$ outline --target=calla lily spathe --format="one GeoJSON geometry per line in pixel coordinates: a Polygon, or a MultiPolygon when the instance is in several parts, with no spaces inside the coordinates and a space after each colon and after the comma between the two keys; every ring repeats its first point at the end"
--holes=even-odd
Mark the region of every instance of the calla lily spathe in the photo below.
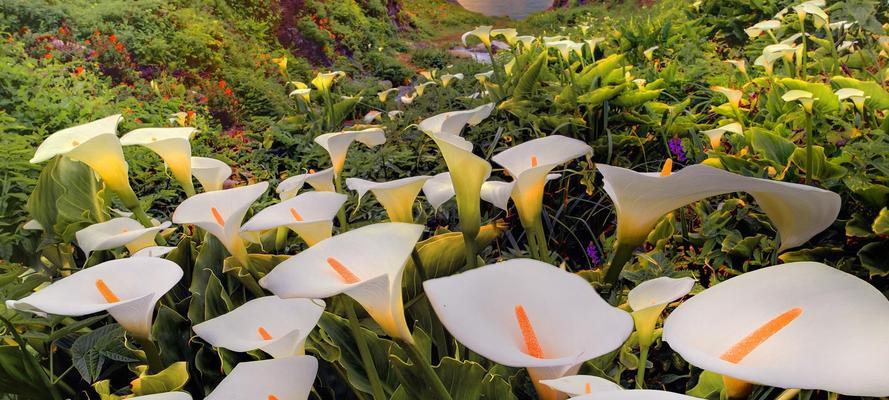
{"type": "Polygon", "coordinates": [[[441,76],[442,87],[446,88],[450,85],[452,81],[457,80],[463,80],[464,78],[464,74],[462,73],[459,73],[455,74],[445,74],[441,76]]]}
{"type": "Polygon", "coordinates": [[[748,28],[744,29],[745,33],[752,39],[757,37],[761,35],[764,31],[770,31],[781,28],[781,21],[775,20],[766,20],[758,23],[748,28]]]}
{"type": "Polygon", "coordinates": [[[322,241],[280,264],[260,280],[260,285],[280,297],[327,298],[343,292],[360,303],[385,332],[392,337],[412,342],[412,336],[405,320],[401,287],[404,267],[423,231],[423,226],[403,223],[379,223],[358,228],[322,241]]]}
{"type": "Polygon", "coordinates": [[[780,235],[782,251],[802,244],[831,224],[839,213],[841,202],[840,196],[833,192],[809,186],[744,176],[704,165],[693,165],[663,177],[660,173],[640,173],[628,169],[597,163],[597,169],[602,173],[604,180],[604,189],[614,203],[617,216],[618,242],[641,244],[659,219],[667,213],[695,201],[718,195],[737,192],[750,193],[776,226],[780,235]]]}
{"type": "Polygon", "coordinates": [[[452,198],[455,194],[453,183],[449,172],[446,172],[437,174],[424,182],[422,190],[427,200],[433,207],[437,211],[441,206],[443,204],[452,198]]]}
{"type": "Polygon", "coordinates": [[[541,399],[559,399],[562,395],[538,381],[546,379],[555,379],[576,373],[583,362],[609,352],[621,346],[632,331],[632,318],[625,312],[607,304],[583,278],[545,263],[528,259],[515,259],[485,266],[452,276],[424,281],[424,287],[429,300],[442,323],[457,340],[473,351],[505,367],[526,367],[541,399]]]}
{"type": "Polygon", "coordinates": [[[341,71],[333,71],[335,72],[323,73],[318,73],[314,79],[310,82],[316,89],[325,94],[329,93],[334,83],[339,79],[346,76],[346,73],[341,71]]]}
{"type": "Polygon", "coordinates": [[[275,296],[267,296],[254,299],[227,313],[193,326],[194,333],[215,347],[221,347],[232,351],[243,352],[259,349],[276,358],[282,358],[305,354],[304,347],[306,339],[317,323],[325,307],[324,300],[297,298],[289,299],[282,299],[275,296]]]}
{"type": "Polygon", "coordinates": [[[670,303],[679,299],[688,294],[694,286],[695,280],[689,277],[677,279],[666,277],[660,277],[640,283],[628,293],[628,304],[633,311],[632,314],[634,321],[640,351],[639,364],[637,372],[637,388],[644,388],[644,378],[649,349],[654,340],[654,332],[661,314],[670,303]]]}
{"type": "Polygon", "coordinates": [[[88,255],[97,250],[109,250],[126,246],[131,255],[145,248],[155,245],[155,234],[171,226],[169,221],[151,228],[145,228],[136,220],[125,217],[119,217],[104,222],[91,225],[76,232],[75,237],[80,248],[88,255]]]}
{"type": "Polygon", "coordinates": [[[624,390],[621,386],[610,380],[594,376],[584,375],[573,375],[549,380],[542,380],[539,382],[555,390],[566,394],[570,396],[582,396],[586,394],[616,391],[624,390]]]}
{"type": "Polygon", "coordinates": [[[572,400],[699,400],[699,398],[671,392],[655,390],[624,390],[618,391],[590,394],[572,398],[572,400]]]}
{"type": "Polygon", "coordinates": [[[131,258],[134,257],[162,257],[176,249],[176,247],[170,246],[149,246],[151,247],[146,247],[136,252],[131,254],[131,258]]]}
{"type": "Polygon", "coordinates": [[[182,269],[174,262],[158,258],[128,258],[108,261],[76,272],[20,300],[7,300],[6,307],[35,313],[40,315],[51,314],[69,316],[81,316],[106,311],[127,331],[140,338],[150,338],[153,312],[157,301],[179,281],[183,274],[182,269]]]}
{"type": "Polygon", "coordinates": [[[884,373],[889,370],[889,301],[880,291],[859,278],[823,264],[812,262],[796,262],[764,268],[728,279],[696,295],[675,309],[665,321],[663,339],[690,364],[736,379],[782,388],[817,389],[852,396],[880,397],[889,395],[889,382],[884,373]]]}
{"type": "Polygon", "coordinates": [[[523,226],[527,229],[533,228],[541,218],[543,193],[548,174],[557,166],[576,158],[592,152],[592,148],[582,141],[559,135],[553,135],[535,139],[510,148],[494,156],[492,160],[506,169],[515,180],[515,185],[511,195],[515,202],[523,226]]]}
{"type": "Polygon", "coordinates": [[[222,190],[225,182],[233,173],[232,168],[225,163],[217,159],[204,157],[191,157],[191,162],[192,174],[201,184],[205,192],[222,190]]]}
{"type": "Polygon", "coordinates": [[[725,133],[728,132],[739,134],[743,134],[743,127],[739,122],[734,122],[719,127],[714,129],[703,131],[701,133],[705,134],[708,138],[712,148],[716,149],[720,147],[722,139],[725,133]]]}
{"type": "Polygon", "coordinates": [[[282,200],[287,200],[296,196],[306,182],[317,191],[335,192],[336,190],[333,182],[334,178],[334,168],[329,168],[319,171],[310,170],[306,173],[297,175],[288,178],[278,184],[276,191],[282,200]]]}
{"type": "Polygon", "coordinates": [[[386,137],[382,128],[368,128],[357,131],[347,131],[323,134],[315,138],[314,141],[325,149],[329,153],[332,163],[335,176],[340,176],[344,167],[347,153],[349,147],[353,141],[357,141],[371,148],[385,143],[386,137]]]}
{"type": "Polygon", "coordinates": [[[462,35],[461,40],[464,46],[468,46],[467,39],[470,37],[474,37],[478,39],[486,48],[491,49],[491,40],[492,26],[477,26],[474,30],[467,32],[462,35]]]}
{"type": "Polygon", "coordinates": [[[511,46],[514,45],[518,36],[517,30],[513,28],[501,28],[499,29],[493,29],[490,31],[490,35],[492,38],[501,37],[504,39],[507,44],[511,46]]]}
{"type": "Polygon", "coordinates": [[[219,239],[229,252],[243,267],[249,264],[247,251],[240,233],[241,225],[243,219],[250,207],[268,189],[268,181],[255,184],[226,190],[201,193],[191,197],[182,202],[175,210],[172,217],[174,223],[181,224],[193,224],[205,230],[219,239]]]}
{"type": "Polygon", "coordinates": [[[493,102],[469,110],[448,112],[425,119],[417,127],[428,135],[438,146],[450,172],[457,200],[462,232],[467,239],[474,239],[477,235],[481,225],[480,218],[480,194],[482,183],[490,176],[491,166],[488,162],[472,153],[473,144],[459,136],[464,127],[476,125],[489,116],[494,108],[493,102]]]}
{"type": "Polygon", "coordinates": [[[334,192],[307,192],[266,208],[256,214],[241,228],[241,232],[257,232],[284,226],[288,227],[295,232],[310,246],[330,237],[333,225],[332,220],[347,199],[346,195],[334,192]]]}
{"type": "Polygon", "coordinates": [[[192,164],[190,140],[196,131],[193,127],[178,127],[176,128],[144,128],[131,131],[120,138],[121,144],[125,146],[134,145],[141,145],[146,147],[158,154],[169,168],[175,178],[183,187],[186,193],[190,196],[196,194],[192,181],[192,164]]]}
{"type": "MultiPolygon", "coordinates": [[[[508,211],[508,202],[511,197],[514,202],[520,201],[515,196],[517,193],[515,180],[509,182],[503,181],[496,181],[490,180],[483,183],[480,194],[481,199],[492,204],[496,207],[504,211],[508,211]]],[[[559,179],[562,175],[554,174],[546,174],[546,181],[559,179]]]]}
{"type": "Polygon", "coordinates": [[[840,101],[848,99],[852,101],[854,105],[859,112],[863,112],[865,103],[866,100],[870,98],[870,96],[866,96],[862,90],[853,88],[841,88],[836,91],[835,94],[840,101]]]}
{"type": "Polygon", "coordinates": [[[385,90],[381,91],[377,93],[378,98],[382,103],[386,103],[387,100],[390,93],[398,93],[400,89],[396,88],[392,88],[385,90]]]}
{"type": "Polygon", "coordinates": [[[392,222],[398,222],[413,223],[413,205],[416,198],[426,181],[430,179],[430,176],[418,176],[416,177],[409,177],[386,182],[373,182],[358,178],[350,178],[346,179],[346,186],[350,189],[356,191],[358,195],[358,202],[360,203],[362,197],[369,191],[373,192],[377,200],[385,209],[389,217],[392,222]]]}
{"type": "Polygon", "coordinates": [[[311,356],[295,356],[290,357],[238,363],[226,377],[206,398],[206,400],[216,400],[253,399],[306,400],[310,393],[317,374],[318,366],[317,359],[311,356]]]}

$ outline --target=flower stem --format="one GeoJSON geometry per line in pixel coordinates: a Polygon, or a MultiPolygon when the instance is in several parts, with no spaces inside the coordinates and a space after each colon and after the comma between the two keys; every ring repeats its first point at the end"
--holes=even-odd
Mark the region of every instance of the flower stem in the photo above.
{"type": "Polygon", "coordinates": [[[418,252],[416,246],[412,251],[411,255],[415,270],[421,282],[426,281],[427,278],[425,268],[422,262],[422,260],[418,252]]]}
{"type": "MultiPolygon", "coordinates": [[[[345,213],[345,204],[337,211],[337,217],[339,222],[340,228],[340,233],[342,233],[349,230],[349,225],[345,213]]],[[[335,189],[337,193],[343,193],[341,176],[337,173],[334,180],[335,189]]]]}
{"type": "Polygon", "coordinates": [[[161,372],[163,369],[163,364],[160,358],[159,351],[157,347],[151,339],[134,336],[136,342],[139,343],[146,356],[150,373],[155,374],[161,372]]]}
{"type": "Polygon", "coordinates": [[[378,375],[366,341],[362,334],[360,325],[351,299],[345,299],[344,304],[352,333],[357,345],[364,369],[368,377],[371,387],[374,400],[387,400],[383,389],[381,381],[378,375]]]}
{"type": "Polygon", "coordinates": [[[430,388],[435,394],[435,398],[439,400],[451,400],[451,397],[441,380],[432,368],[430,361],[425,358],[420,352],[415,343],[408,342],[404,340],[399,340],[399,344],[407,351],[408,356],[415,366],[421,370],[430,388]]]}
{"type": "Polygon", "coordinates": [[[637,389],[644,389],[645,385],[644,384],[648,356],[650,345],[640,343],[640,354],[638,363],[637,368],[636,383],[635,384],[637,389]]]}
{"type": "Polygon", "coordinates": [[[476,240],[476,237],[468,235],[465,231],[463,235],[466,259],[466,265],[467,269],[473,269],[478,266],[477,262],[478,252],[476,240]]]}
{"type": "Polygon", "coordinates": [[[774,399],[777,400],[791,400],[800,394],[800,389],[785,389],[779,396],[774,399]]]}
{"type": "Polygon", "coordinates": [[[811,119],[814,116],[810,113],[808,113],[806,119],[806,173],[805,182],[808,186],[812,184],[812,180],[814,159],[814,132],[811,119]]]}
{"type": "Polygon", "coordinates": [[[537,239],[536,235],[532,229],[526,228],[526,235],[528,243],[529,254],[530,254],[532,258],[539,260],[540,256],[539,255],[539,249],[537,243],[537,239]]]}
{"type": "Polygon", "coordinates": [[[538,255],[541,261],[549,263],[553,263],[549,256],[550,254],[547,243],[547,239],[545,235],[542,220],[539,218],[535,224],[534,234],[536,235],[536,241],[538,249],[538,255]]]}
{"type": "Polygon", "coordinates": [[[609,284],[613,287],[617,284],[622,270],[626,263],[632,258],[633,252],[637,246],[635,244],[623,242],[618,242],[611,261],[606,272],[605,279],[605,283],[609,284]]]}

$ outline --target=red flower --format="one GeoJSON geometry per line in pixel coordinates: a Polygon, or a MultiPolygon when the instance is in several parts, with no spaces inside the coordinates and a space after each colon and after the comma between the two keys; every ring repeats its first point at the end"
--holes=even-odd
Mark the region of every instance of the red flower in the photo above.
{"type": "Polygon", "coordinates": [[[195,116],[195,111],[193,110],[188,110],[187,113],[187,118],[189,119],[193,119],[195,116]]]}
{"type": "Polygon", "coordinates": [[[231,96],[233,93],[231,89],[232,88],[226,88],[225,90],[225,94],[231,96]]]}
{"type": "Polygon", "coordinates": [[[115,43],[117,42],[117,38],[115,34],[111,34],[110,36],[109,34],[109,40],[111,43],[115,43]]]}
{"type": "Polygon", "coordinates": [[[218,83],[218,87],[221,89],[225,89],[227,86],[226,82],[224,80],[220,80],[218,83]]]}
{"type": "Polygon", "coordinates": [[[77,66],[75,69],[74,74],[74,76],[79,76],[83,74],[84,70],[85,69],[81,66],[77,66]]]}
{"type": "Polygon", "coordinates": [[[45,57],[43,58],[48,60],[52,58],[52,54],[51,53],[47,53],[43,56],[45,57]]]}
{"type": "Polygon", "coordinates": [[[122,43],[118,43],[115,45],[115,49],[119,52],[123,52],[124,51],[124,47],[122,43]]]}

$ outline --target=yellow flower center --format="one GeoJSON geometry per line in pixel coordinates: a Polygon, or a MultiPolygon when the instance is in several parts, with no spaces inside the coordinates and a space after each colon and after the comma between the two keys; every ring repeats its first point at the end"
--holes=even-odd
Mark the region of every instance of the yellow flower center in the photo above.
{"type": "Polygon", "coordinates": [[[671,175],[673,162],[671,158],[667,158],[664,163],[661,171],[660,174],[663,177],[667,177],[671,175]]]}
{"type": "Polygon", "coordinates": [[[213,207],[212,206],[211,211],[211,212],[216,221],[219,225],[224,227],[225,223],[225,222],[217,208],[213,207]]]}
{"type": "Polygon", "coordinates": [[[326,261],[340,276],[345,283],[350,284],[360,282],[360,279],[355,275],[345,266],[333,257],[328,257],[326,261]]]}
{"type": "Polygon", "coordinates": [[[294,220],[298,222],[302,222],[303,220],[302,216],[294,209],[296,208],[290,208],[290,212],[294,219],[294,220]]]}
{"type": "Polygon", "coordinates": [[[272,340],[272,337],[264,327],[260,326],[258,329],[258,332],[261,338],[265,341],[266,341],[272,340]]]}
{"type": "Polygon", "coordinates": [[[793,308],[767,322],[752,332],[734,345],[719,357],[723,360],[731,363],[738,364],[753,351],[774,335],[787,326],[802,314],[803,310],[800,308],[793,308]]]}
{"type": "Polygon", "coordinates": [[[540,359],[544,358],[543,352],[540,345],[533,327],[522,305],[516,305],[514,311],[522,336],[524,340],[527,354],[540,359]]]}
{"type": "Polygon", "coordinates": [[[96,288],[105,299],[109,303],[115,303],[121,301],[114,293],[105,283],[102,279],[96,279],[95,284],[96,288]]]}

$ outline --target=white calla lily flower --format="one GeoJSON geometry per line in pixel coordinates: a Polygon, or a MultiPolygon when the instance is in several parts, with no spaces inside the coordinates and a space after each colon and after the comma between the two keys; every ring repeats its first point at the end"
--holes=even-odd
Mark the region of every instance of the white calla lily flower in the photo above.
{"type": "Polygon", "coordinates": [[[440,173],[427,180],[423,185],[422,190],[427,200],[433,207],[437,211],[441,206],[443,204],[456,195],[449,171],[444,173],[440,173]]]}
{"type": "Polygon", "coordinates": [[[413,103],[413,101],[417,98],[419,94],[416,91],[411,94],[407,94],[402,95],[399,99],[400,102],[405,105],[409,105],[413,103]]]}
{"type": "Polygon", "coordinates": [[[383,128],[368,128],[357,131],[343,131],[339,132],[322,134],[314,139],[315,143],[319,144],[329,153],[332,163],[335,176],[339,176],[343,170],[348,150],[353,141],[357,141],[365,145],[370,148],[380,145],[386,142],[386,137],[383,128]]]}
{"type": "Polygon", "coordinates": [[[884,375],[889,368],[889,342],[885,341],[889,328],[889,301],[880,291],[859,278],[823,264],[812,262],[795,262],[760,269],[728,279],[698,294],[675,309],[666,320],[662,338],[686,360],[695,366],[725,375],[730,388],[740,381],[784,388],[823,390],[850,396],[881,397],[889,395],[889,382],[884,375]]]}
{"type": "Polygon", "coordinates": [[[859,112],[863,113],[866,100],[871,98],[870,96],[866,96],[862,90],[853,88],[841,88],[836,91],[835,94],[840,101],[848,99],[852,101],[854,105],[859,112]]]}
{"type": "Polygon", "coordinates": [[[205,230],[219,239],[233,257],[245,267],[249,264],[248,254],[240,232],[243,219],[252,204],[264,194],[268,187],[268,182],[262,182],[256,184],[219,191],[207,192],[190,197],[181,203],[174,212],[172,218],[173,222],[179,224],[193,224],[205,230]]]}
{"type": "Polygon", "coordinates": [[[742,100],[743,96],[743,92],[739,90],[724,87],[720,86],[714,86],[710,89],[726,96],[730,104],[734,109],[738,109],[742,100]]]}
{"type": "Polygon", "coordinates": [[[775,20],[766,20],[758,23],[748,28],[744,29],[745,33],[752,39],[757,37],[765,31],[770,31],[778,29],[781,27],[781,21],[775,20]]]}
{"type": "Polygon", "coordinates": [[[317,374],[318,362],[316,358],[311,356],[295,356],[290,357],[238,363],[232,370],[206,398],[206,400],[264,399],[275,400],[304,400],[308,399],[317,374]]]}
{"type": "Polygon", "coordinates": [[[267,296],[254,299],[227,313],[193,326],[194,333],[215,347],[221,347],[232,351],[244,352],[260,349],[275,358],[282,358],[305,354],[305,340],[316,325],[326,305],[323,300],[302,298],[282,299],[276,296],[267,296]]]}
{"type": "Polygon", "coordinates": [[[348,188],[357,192],[359,204],[364,195],[369,191],[373,192],[377,200],[385,209],[389,217],[392,222],[398,222],[413,223],[414,218],[412,213],[414,201],[427,180],[433,177],[429,176],[418,176],[405,178],[384,182],[374,182],[358,178],[347,178],[345,182],[348,188]]]}
{"type": "Polygon", "coordinates": [[[702,131],[701,133],[705,134],[708,138],[712,148],[715,149],[720,148],[722,139],[725,133],[728,132],[739,134],[743,134],[743,127],[739,122],[734,122],[718,127],[718,128],[702,131]]]}
{"type": "Polygon", "coordinates": [[[640,348],[640,366],[643,370],[638,371],[637,380],[637,388],[641,388],[644,381],[644,366],[647,362],[649,349],[654,340],[654,332],[661,314],[669,304],[687,295],[694,288],[695,280],[689,277],[676,279],[667,277],[660,277],[643,282],[629,291],[627,302],[631,309],[640,348]]]}
{"type": "Polygon", "coordinates": [[[548,48],[553,48],[557,50],[563,61],[568,61],[572,53],[577,55],[578,57],[582,57],[582,50],[585,43],[578,43],[571,40],[561,40],[559,41],[554,41],[546,42],[545,45],[548,48]]]}
{"type": "Polygon", "coordinates": [[[491,79],[494,75],[494,71],[493,70],[482,73],[478,73],[473,76],[479,81],[479,82],[483,84],[491,79]]]}
{"type": "Polygon", "coordinates": [[[386,103],[387,100],[391,92],[392,93],[398,93],[400,89],[396,88],[391,88],[378,92],[377,96],[381,103],[386,103]]]}
{"type": "Polygon", "coordinates": [[[621,386],[610,380],[594,376],[584,375],[572,375],[562,377],[557,379],[541,380],[540,383],[548,386],[554,390],[567,394],[573,398],[576,396],[582,396],[586,394],[617,391],[624,390],[621,386]]]}
{"type": "Polygon", "coordinates": [[[700,400],[699,398],[671,392],[655,390],[623,390],[618,391],[599,393],[595,393],[572,398],[572,400],[700,400]]]}
{"type": "Polygon", "coordinates": [[[481,225],[480,200],[480,193],[482,184],[490,175],[492,169],[490,163],[472,153],[473,144],[458,135],[466,125],[475,126],[489,116],[495,106],[492,102],[469,110],[443,113],[424,120],[417,126],[432,139],[439,148],[448,167],[456,195],[462,230],[465,239],[472,241],[477,235],[481,225]]]}
{"type": "Polygon", "coordinates": [[[213,158],[201,157],[191,157],[192,174],[201,184],[205,192],[222,190],[225,182],[233,173],[232,168],[222,161],[213,158]]]}
{"type": "Polygon", "coordinates": [[[535,36],[526,35],[521,36],[516,36],[516,45],[513,47],[520,47],[525,50],[530,49],[533,44],[538,40],[535,36]]]}
{"type": "Polygon", "coordinates": [[[333,219],[348,197],[341,193],[322,191],[304,193],[264,209],[257,213],[241,227],[241,232],[258,232],[284,226],[288,227],[296,233],[310,246],[330,237],[333,226],[333,219]]]}
{"type": "Polygon", "coordinates": [[[457,80],[463,80],[464,78],[464,74],[462,73],[459,73],[455,74],[445,74],[441,76],[442,87],[446,88],[450,85],[452,81],[457,80]]]}
{"type": "Polygon", "coordinates": [[[786,102],[798,101],[808,113],[812,113],[814,101],[818,100],[811,92],[807,91],[794,89],[795,90],[790,90],[784,93],[781,98],[786,102]]]}
{"type": "Polygon", "coordinates": [[[170,246],[149,246],[151,247],[146,247],[136,252],[131,254],[131,257],[162,257],[176,249],[176,247],[170,246]]]}
{"type": "Polygon", "coordinates": [[[528,259],[515,259],[481,267],[447,277],[424,281],[424,288],[429,300],[442,323],[457,340],[471,350],[499,364],[527,369],[541,399],[559,399],[561,394],[538,381],[559,378],[576,373],[583,362],[609,352],[621,346],[631,333],[633,321],[626,312],[611,306],[601,298],[587,281],[576,275],[542,262],[528,259]]]}
{"type": "Polygon", "coordinates": [[[314,79],[310,82],[316,89],[325,94],[329,93],[334,83],[341,78],[346,76],[346,73],[341,71],[333,71],[335,72],[323,73],[318,73],[314,79]]]}
{"type": "Polygon", "coordinates": [[[190,127],[179,127],[177,128],[144,128],[132,130],[120,138],[121,144],[125,146],[134,145],[140,145],[146,147],[159,155],[172,173],[174,178],[180,183],[188,196],[194,195],[195,191],[192,180],[192,164],[190,140],[197,129],[190,127]]]}
{"type": "Polygon", "coordinates": [[[555,167],[592,152],[592,148],[583,141],[559,135],[553,135],[531,140],[510,148],[492,157],[493,161],[504,167],[515,180],[515,185],[511,194],[515,202],[522,224],[526,229],[530,229],[538,223],[541,217],[544,188],[548,175],[555,167]]]}
{"type": "Polygon", "coordinates": [[[376,120],[381,120],[381,118],[382,112],[377,110],[370,110],[362,119],[362,121],[367,124],[369,124],[376,120]]]}
{"type": "Polygon", "coordinates": [[[296,196],[306,182],[317,191],[336,192],[335,186],[333,182],[335,173],[333,167],[319,171],[310,170],[306,173],[293,176],[281,181],[276,188],[276,191],[282,200],[287,200],[296,196]]]}
{"type": "Polygon", "coordinates": [[[20,300],[7,300],[6,307],[41,315],[50,314],[68,316],[81,316],[106,311],[127,331],[140,338],[150,339],[153,313],[157,301],[181,279],[183,272],[179,265],[171,261],[158,258],[127,258],[108,261],[83,269],[57,281],[20,300]]]}
{"type": "Polygon", "coordinates": [[[491,29],[490,34],[491,38],[502,37],[509,46],[513,46],[516,42],[518,35],[517,30],[513,28],[502,28],[498,29],[491,29]]]}
{"type": "MultiPolygon", "coordinates": [[[[501,181],[494,181],[490,180],[483,183],[480,194],[481,199],[504,211],[508,211],[508,202],[512,197],[514,204],[521,200],[516,189],[517,185],[515,180],[509,182],[501,181]]],[[[546,174],[546,182],[558,179],[562,176],[558,174],[546,174]]]]}
{"type": "Polygon", "coordinates": [[[402,278],[405,265],[424,229],[421,225],[401,223],[379,223],[358,228],[322,241],[280,264],[259,281],[260,285],[280,297],[325,298],[344,293],[360,303],[370,315],[389,336],[413,343],[413,339],[404,316],[404,309],[402,301],[402,278]]]}
{"type": "Polygon", "coordinates": [[[825,11],[819,6],[808,2],[806,2],[792,7],[797,14],[800,20],[804,19],[806,14],[812,15],[815,27],[818,28],[827,24],[829,25],[829,18],[825,11]]]}
{"type": "Polygon", "coordinates": [[[23,230],[36,230],[41,231],[45,230],[41,223],[35,219],[31,219],[26,222],[22,227],[23,230]]]}
{"type": "Polygon", "coordinates": [[[464,46],[468,46],[467,39],[470,37],[474,37],[478,39],[486,48],[491,49],[491,40],[492,26],[477,26],[474,30],[467,32],[462,35],[461,40],[464,46]]]}
{"type": "Polygon", "coordinates": [[[431,86],[435,86],[439,83],[432,81],[428,81],[421,84],[416,85],[414,88],[415,92],[416,92],[416,96],[423,96],[425,93],[426,87],[431,86]]]}
{"type": "Polygon", "coordinates": [[[736,67],[737,68],[739,72],[746,76],[747,75],[746,62],[744,59],[739,59],[737,60],[725,60],[724,62],[732,65],[736,67]]]}
{"type": "Polygon", "coordinates": [[[660,173],[640,173],[628,169],[597,163],[597,169],[603,174],[605,190],[613,202],[617,216],[617,247],[606,278],[610,282],[616,282],[623,264],[630,259],[635,248],[643,243],[659,219],[667,213],[691,203],[713,196],[737,192],[750,193],[774,224],[779,234],[781,251],[801,245],[833,223],[840,210],[841,200],[839,194],[810,186],[743,176],[701,164],[690,166],[672,174],[667,167],[660,173]]]}
{"type": "Polygon", "coordinates": [[[654,52],[659,49],[659,46],[653,46],[643,51],[643,56],[650,61],[653,61],[654,52]]]}
{"type": "Polygon", "coordinates": [[[169,221],[151,228],[145,228],[136,220],[125,217],[119,217],[100,223],[93,224],[76,232],[75,237],[79,246],[88,257],[93,251],[102,250],[109,250],[126,246],[131,255],[145,248],[155,245],[155,236],[161,231],[171,226],[169,221]]]}
{"type": "Polygon", "coordinates": [[[594,53],[599,43],[603,43],[606,39],[603,37],[595,37],[593,38],[584,40],[584,43],[586,43],[590,50],[591,54],[594,53]]]}

